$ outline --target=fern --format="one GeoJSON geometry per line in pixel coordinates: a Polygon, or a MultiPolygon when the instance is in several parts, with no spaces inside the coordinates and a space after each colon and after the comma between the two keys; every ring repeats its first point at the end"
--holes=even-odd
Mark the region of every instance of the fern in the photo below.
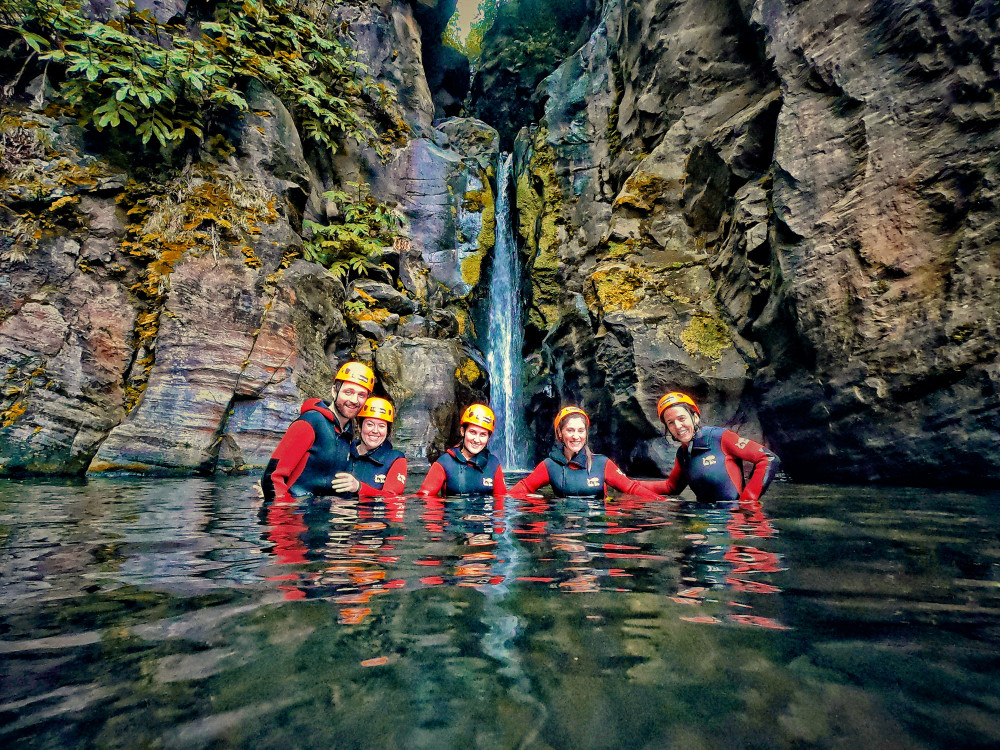
{"type": "Polygon", "coordinates": [[[339,190],[325,192],[323,196],[339,205],[341,212],[338,223],[325,225],[310,221],[304,221],[304,226],[313,236],[304,244],[304,257],[327,267],[334,275],[342,278],[348,276],[365,276],[374,269],[389,266],[382,262],[384,251],[392,247],[400,235],[401,219],[394,209],[388,205],[377,201],[368,191],[368,186],[363,183],[348,183],[355,191],[353,195],[339,190]]]}
{"type": "Polygon", "coordinates": [[[216,7],[214,20],[200,24],[200,35],[192,36],[186,26],[160,23],[149,10],[139,10],[133,0],[119,0],[112,18],[95,21],[82,12],[81,0],[7,0],[0,27],[19,35],[25,54],[60,67],[65,78],[58,91],[64,103],[75,111],[83,123],[98,129],[130,129],[145,145],[155,140],[161,147],[190,139],[201,143],[215,122],[233,112],[248,112],[247,83],[254,79],[277,94],[297,119],[305,135],[321,147],[336,152],[338,138],[348,137],[373,147],[384,158],[389,148],[379,136],[376,119],[398,124],[393,95],[371,80],[364,65],[356,60],[345,27],[339,26],[329,35],[312,20],[293,9],[289,0],[221,0],[216,7]]]}

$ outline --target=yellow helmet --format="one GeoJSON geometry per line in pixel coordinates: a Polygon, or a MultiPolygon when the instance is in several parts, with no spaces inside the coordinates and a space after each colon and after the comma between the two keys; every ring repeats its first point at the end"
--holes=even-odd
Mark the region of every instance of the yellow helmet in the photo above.
{"type": "Polygon", "coordinates": [[[557,432],[562,421],[568,417],[574,415],[582,415],[588,428],[590,424],[589,416],[581,408],[574,406],[568,406],[559,411],[554,420],[554,428],[557,432]]]}
{"type": "Polygon", "coordinates": [[[658,417],[662,422],[664,412],[671,407],[678,405],[689,405],[696,415],[700,416],[700,410],[694,401],[686,394],[679,392],[669,392],[659,399],[657,406],[658,417]]]}
{"type": "Polygon", "coordinates": [[[375,377],[371,368],[360,362],[352,361],[344,364],[338,371],[334,380],[341,381],[350,382],[360,386],[371,392],[375,384],[375,377]]]}
{"type": "Polygon", "coordinates": [[[381,419],[389,423],[394,422],[394,407],[388,400],[378,397],[369,397],[356,417],[360,419],[367,418],[374,418],[381,419]]]}
{"type": "Polygon", "coordinates": [[[494,431],[496,422],[494,412],[488,407],[482,404],[473,404],[466,409],[461,418],[461,424],[473,424],[483,428],[492,433],[494,431]]]}

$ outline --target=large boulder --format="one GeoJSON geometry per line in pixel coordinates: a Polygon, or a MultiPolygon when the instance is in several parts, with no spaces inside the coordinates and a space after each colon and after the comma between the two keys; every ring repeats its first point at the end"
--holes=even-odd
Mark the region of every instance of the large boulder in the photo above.
{"type": "Polygon", "coordinates": [[[458,440],[460,409],[474,402],[484,400],[485,375],[472,352],[454,339],[411,338],[391,337],[376,353],[375,359],[381,382],[395,403],[398,415],[393,427],[393,441],[405,452],[412,466],[425,467],[458,440]]]}
{"type": "Polygon", "coordinates": [[[434,140],[419,138],[414,140],[373,178],[373,191],[398,203],[407,221],[408,246],[400,261],[400,275],[406,289],[424,301],[441,307],[452,299],[466,296],[478,285],[487,253],[493,246],[495,231],[495,200],[490,178],[494,178],[498,154],[497,132],[479,121],[453,118],[440,124],[434,140]]]}

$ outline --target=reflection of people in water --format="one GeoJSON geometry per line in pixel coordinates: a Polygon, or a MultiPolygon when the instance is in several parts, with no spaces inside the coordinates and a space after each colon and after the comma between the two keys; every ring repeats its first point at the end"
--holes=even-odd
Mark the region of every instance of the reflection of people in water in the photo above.
{"type": "Polygon", "coordinates": [[[338,370],[332,392],[334,402],[332,408],[320,399],[310,398],[302,405],[300,417],[289,426],[270,459],[261,481],[265,499],[270,500],[276,497],[333,494],[330,482],[337,472],[348,471],[350,464],[353,420],[360,410],[375,384],[374,372],[361,362],[348,362],[338,370]]]}
{"type": "Polygon", "coordinates": [[[609,486],[625,493],[655,500],[655,495],[640,483],[627,477],[610,458],[592,452],[588,445],[589,416],[580,408],[573,406],[562,409],[557,415],[554,422],[556,442],[548,457],[541,462],[529,475],[517,483],[511,490],[511,496],[522,498],[547,484],[551,486],[556,497],[605,497],[609,486]]]}
{"type": "Polygon", "coordinates": [[[286,599],[329,599],[341,605],[340,621],[345,624],[357,624],[371,611],[368,605],[372,596],[405,586],[405,580],[389,578],[389,565],[398,558],[385,554],[395,549],[392,541],[399,538],[392,525],[402,523],[405,504],[403,497],[313,499],[292,503],[268,503],[262,514],[267,527],[263,536],[275,545],[269,550],[280,567],[268,579],[278,581],[286,599]]]}
{"type": "Polygon", "coordinates": [[[642,483],[649,489],[661,495],[677,495],[689,484],[700,502],[741,501],[756,501],[768,487],[778,469],[778,458],[763,446],[724,428],[702,425],[700,411],[693,399],[681,392],[670,392],[660,399],[656,410],[670,436],[680,443],[673,468],[667,479],[642,483]],[[753,470],[749,480],[744,483],[743,462],[753,463],[753,470]]]}
{"type": "Polygon", "coordinates": [[[712,624],[726,622],[775,629],[787,629],[780,619],[780,601],[767,595],[778,593],[781,589],[767,580],[767,575],[783,570],[779,556],[761,547],[761,542],[775,534],[761,507],[758,500],[748,501],[733,509],[696,503],[681,503],[676,514],[682,523],[687,543],[681,550],[681,580],[684,586],[671,600],[678,604],[698,606],[692,613],[681,618],[687,621],[712,624]]]}
{"type": "Polygon", "coordinates": [[[439,537],[432,537],[433,544],[416,564],[438,569],[439,575],[428,575],[419,580],[426,585],[445,585],[471,586],[492,585],[502,582],[503,578],[495,574],[497,536],[504,532],[504,498],[481,494],[446,498],[430,495],[425,497],[422,518],[428,531],[433,534],[450,535],[450,543],[458,544],[458,549],[449,549],[450,544],[439,537]]]}
{"type": "Polygon", "coordinates": [[[388,438],[394,418],[394,406],[385,398],[373,397],[367,400],[358,415],[361,420],[360,437],[352,447],[350,471],[337,473],[330,485],[336,494],[359,494],[363,496],[387,495],[400,495],[405,487],[407,472],[407,461],[402,452],[394,449],[388,438]]]}
{"type": "Polygon", "coordinates": [[[498,460],[486,447],[495,427],[495,415],[489,407],[481,404],[474,404],[465,410],[461,419],[462,443],[448,450],[432,465],[419,490],[419,494],[434,496],[471,495],[492,495],[502,498],[507,492],[502,468],[498,460]]]}

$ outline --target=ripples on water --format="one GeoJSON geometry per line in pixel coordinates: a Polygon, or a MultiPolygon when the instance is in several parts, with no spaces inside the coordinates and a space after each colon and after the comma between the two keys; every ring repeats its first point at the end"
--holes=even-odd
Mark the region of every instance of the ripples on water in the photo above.
{"type": "Polygon", "coordinates": [[[263,507],[250,478],[162,480],[97,479],[84,483],[8,483],[0,486],[0,741],[5,747],[506,748],[607,748],[994,747],[1000,744],[997,496],[775,484],[761,507],[715,509],[674,502],[563,500],[330,500],[263,507]]]}

